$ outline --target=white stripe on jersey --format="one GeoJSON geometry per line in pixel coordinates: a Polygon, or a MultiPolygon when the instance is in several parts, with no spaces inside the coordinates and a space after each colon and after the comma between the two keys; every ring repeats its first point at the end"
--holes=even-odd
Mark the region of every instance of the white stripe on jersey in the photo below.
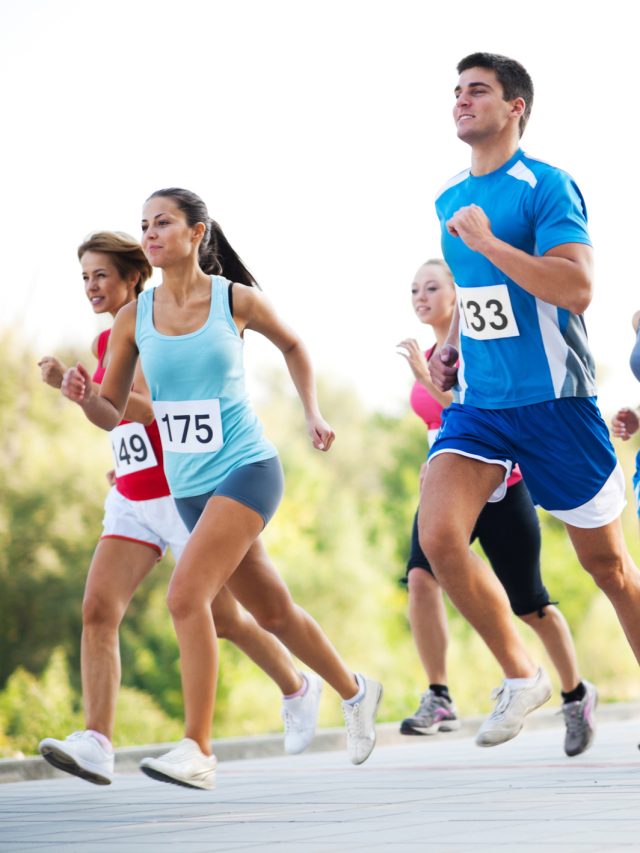
{"type": "Polygon", "coordinates": [[[537,179],[533,172],[521,161],[519,159],[506,173],[519,180],[525,181],[533,188],[535,188],[537,184],[537,179]]]}
{"type": "Polygon", "coordinates": [[[560,393],[566,377],[566,365],[569,348],[559,329],[558,314],[557,307],[536,297],[536,306],[540,331],[556,398],[560,397],[560,393]]]}
{"type": "Polygon", "coordinates": [[[463,403],[464,401],[467,384],[465,380],[464,361],[460,344],[458,344],[459,356],[459,363],[457,377],[457,383],[459,387],[457,394],[458,399],[455,402],[463,403]]]}
{"type": "Polygon", "coordinates": [[[465,180],[470,174],[470,168],[467,168],[449,180],[438,192],[436,196],[436,200],[445,192],[449,189],[465,180]]]}

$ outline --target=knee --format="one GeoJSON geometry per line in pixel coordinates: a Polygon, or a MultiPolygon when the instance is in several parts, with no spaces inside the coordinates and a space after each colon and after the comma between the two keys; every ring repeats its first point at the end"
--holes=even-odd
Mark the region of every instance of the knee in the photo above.
{"type": "Polygon", "coordinates": [[[627,572],[623,555],[615,553],[594,558],[584,563],[584,567],[592,577],[598,587],[608,595],[619,593],[623,591],[626,585],[626,578],[627,572]]]}
{"type": "Polygon", "coordinates": [[[100,594],[91,592],[85,594],[82,606],[82,619],[84,628],[96,628],[117,629],[122,619],[124,612],[124,608],[116,601],[111,600],[100,594]]]}
{"type": "Polygon", "coordinates": [[[283,596],[274,601],[270,601],[267,605],[258,612],[253,614],[260,627],[276,636],[280,636],[291,622],[295,615],[295,606],[292,600],[283,596]]]}
{"type": "Polygon", "coordinates": [[[556,607],[554,603],[547,602],[523,613],[522,610],[526,609],[521,606],[512,607],[513,612],[524,622],[535,630],[539,627],[541,620],[545,620],[545,624],[560,626],[566,622],[560,610],[556,607]]]}
{"type": "Polygon", "coordinates": [[[439,585],[431,573],[421,568],[415,568],[410,571],[408,575],[408,587],[410,600],[411,604],[418,606],[428,605],[439,593],[440,589],[439,585]]]}
{"type": "Polygon", "coordinates": [[[544,608],[538,608],[540,609],[527,613],[521,614],[517,614],[519,619],[531,627],[535,628],[539,622],[541,618],[543,618],[547,615],[544,608]]]}
{"type": "Polygon", "coordinates": [[[196,598],[194,592],[181,583],[171,581],[167,594],[167,606],[173,621],[180,621],[189,618],[199,607],[200,602],[196,598]]]}
{"type": "MultiPolygon", "coordinates": [[[[420,546],[425,555],[432,566],[439,566],[446,563],[451,560],[454,555],[456,540],[455,532],[448,529],[442,526],[427,525],[419,526],[419,540],[420,546]]],[[[468,548],[468,539],[463,542],[465,552],[468,548]]]]}

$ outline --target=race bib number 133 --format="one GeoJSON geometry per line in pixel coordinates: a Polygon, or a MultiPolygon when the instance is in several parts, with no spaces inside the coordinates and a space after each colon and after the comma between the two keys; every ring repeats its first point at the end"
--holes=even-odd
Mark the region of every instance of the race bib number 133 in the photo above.
{"type": "Polygon", "coordinates": [[[209,453],[218,451],[223,444],[220,404],[218,399],[191,401],[154,401],[153,407],[160,433],[164,452],[179,453],[209,453]]]}
{"type": "Polygon", "coordinates": [[[460,330],[462,334],[475,339],[484,340],[519,336],[519,331],[512,307],[507,284],[489,286],[466,288],[462,288],[456,285],[457,299],[460,318],[460,330]]]}

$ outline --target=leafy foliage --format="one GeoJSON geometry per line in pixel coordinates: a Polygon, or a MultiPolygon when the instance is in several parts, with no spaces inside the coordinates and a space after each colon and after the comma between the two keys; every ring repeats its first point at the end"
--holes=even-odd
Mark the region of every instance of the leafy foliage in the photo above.
{"type": "MultiPolygon", "coordinates": [[[[367,411],[351,389],[333,381],[320,383],[323,410],[338,436],[330,454],[319,454],[310,447],[300,406],[283,371],[264,376],[261,414],[268,436],[279,446],[286,476],[285,498],[263,537],[295,600],[318,620],[351,667],[381,679],[386,687],[382,718],[395,721],[414,709],[425,680],[406,620],[406,592],[397,583],[404,570],[412,520],[418,500],[418,469],[425,456],[425,430],[414,416],[395,417],[367,411]]],[[[82,726],[79,669],[82,591],[87,570],[99,531],[110,456],[104,435],[87,423],[79,410],[39,380],[35,357],[11,334],[0,335],[0,354],[4,367],[0,380],[0,753],[33,752],[41,736],[62,735],[82,726]]],[[[152,572],[134,598],[121,629],[123,683],[115,738],[118,744],[171,740],[180,736],[182,709],[178,648],[164,598],[173,562],[167,558],[152,572]]],[[[603,699],[631,696],[637,668],[607,601],[578,565],[563,526],[542,512],[544,580],[573,627],[584,675],[598,684],[603,699]]],[[[276,686],[232,645],[223,641],[214,732],[216,737],[280,730],[279,695],[276,686]]],[[[450,608],[451,637],[449,656],[450,685],[462,714],[480,713],[489,707],[489,692],[501,677],[494,659],[468,625],[450,608]]],[[[340,704],[331,690],[324,691],[321,724],[340,724],[340,704]]],[[[628,541],[638,559],[637,521],[631,504],[624,515],[628,541]]],[[[545,657],[530,629],[522,625],[522,634],[540,660],[545,657]]],[[[619,447],[628,476],[633,466],[633,446],[619,447]]]]}

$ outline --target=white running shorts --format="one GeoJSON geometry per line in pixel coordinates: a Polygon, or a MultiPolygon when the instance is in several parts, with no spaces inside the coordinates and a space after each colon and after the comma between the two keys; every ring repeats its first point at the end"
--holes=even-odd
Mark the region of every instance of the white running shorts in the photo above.
{"type": "Polygon", "coordinates": [[[171,550],[174,558],[177,562],[186,544],[189,533],[176,508],[174,500],[171,496],[139,501],[133,501],[120,494],[114,485],[108,494],[105,503],[102,538],[116,538],[136,542],[147,545],[158,552],[159,558],[164,555],[168,546],[171,550]]]}

